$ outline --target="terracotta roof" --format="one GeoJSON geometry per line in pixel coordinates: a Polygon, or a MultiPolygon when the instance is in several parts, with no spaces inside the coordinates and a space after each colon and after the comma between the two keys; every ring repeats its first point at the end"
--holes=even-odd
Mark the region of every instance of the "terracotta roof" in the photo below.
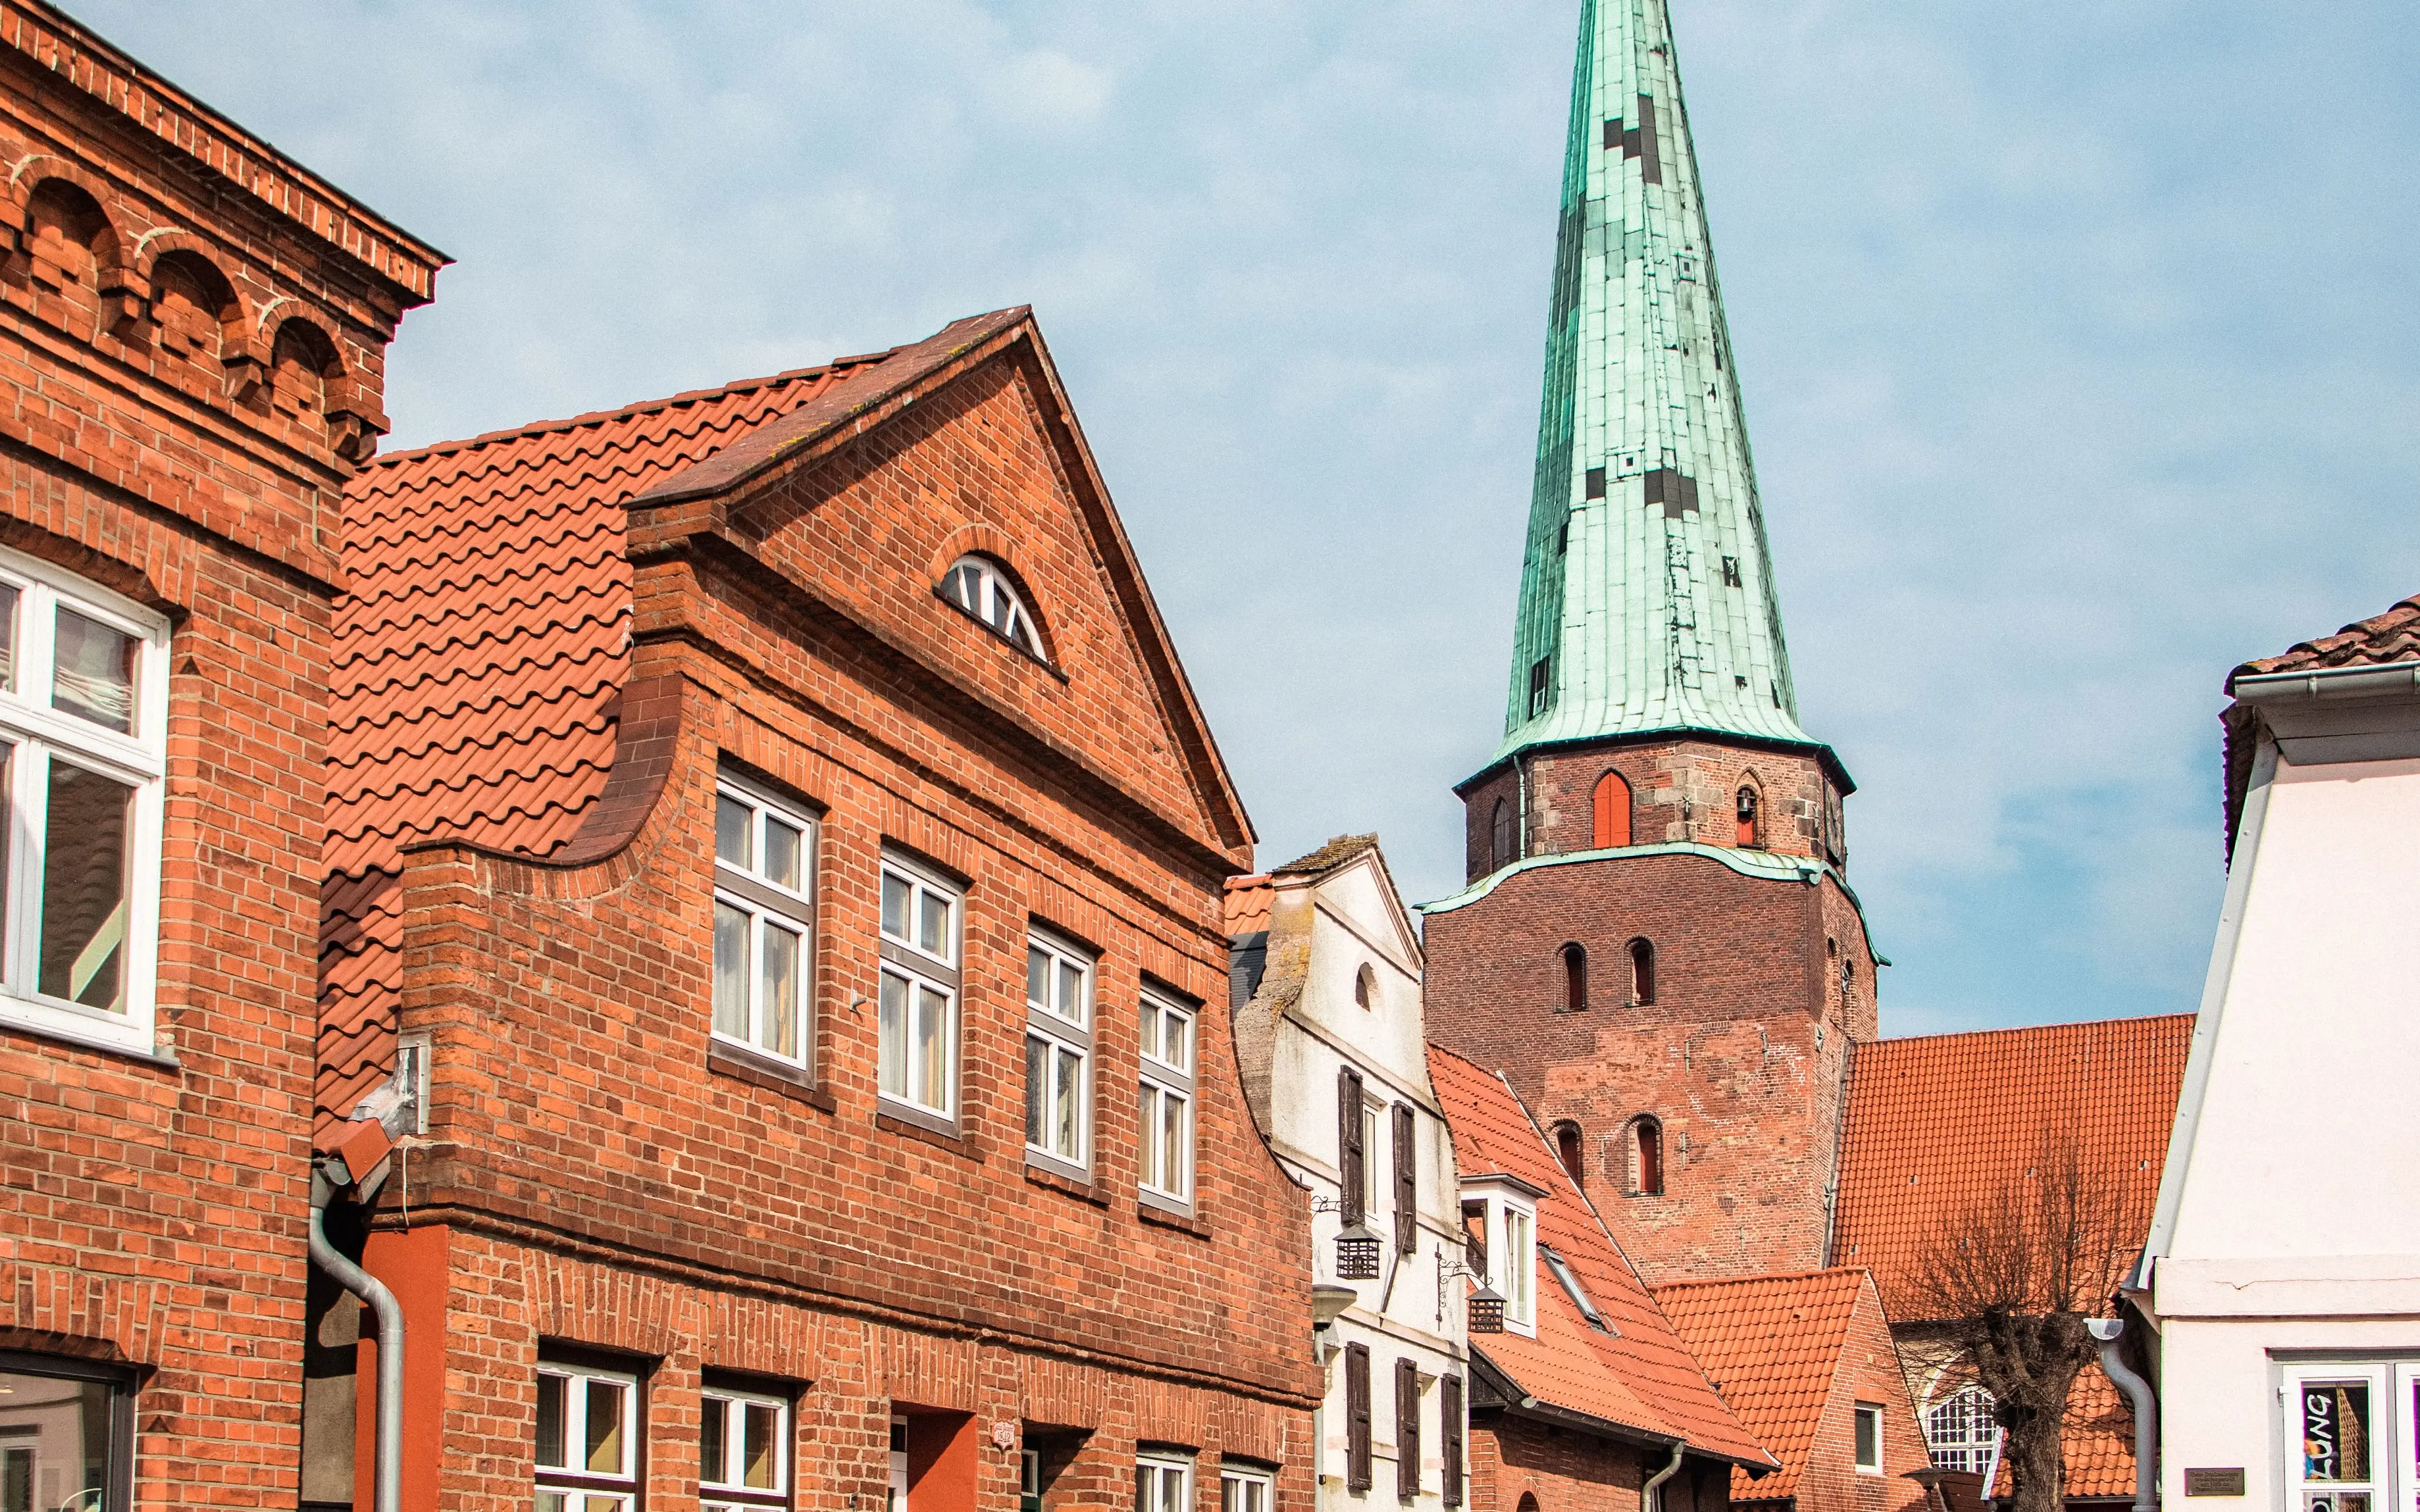
{"type": "Polygon", "coordinates": [[[1701,1453],[1763,1468],[1777,1464],[1728,1408],[1587,1199],[1559,1163],[1544,1134],[1505,1080],[1460,1056],[1432,1045],[1429,1057],[1433,1083],[1453,1135],[1457,1166],[1465,1180],[1489,1175],[1509,1176],[1548,1195],[1538,1201],[1537,1240],[1563,1258],[1611,1332],[1595,1329],[1540,1257],[1534,1283],[1536,1338],[1511,1332],[1473,1337],[1473,1350],[1541,1403],[1661,1440],[1682,1439],[1701,1453]]]}
{"type": "Polygon", "coordinates": [[[1866,1274],[1862,1269],[1841,1268],[1814,1273],[1669,1284],[1654,1288],[1654,1297],[1740,1422],[1781,1462],[1781,1471],[1755,1481],[1734,1471],[1732,1501],[1776,1501],[1794,1495],[1834,1383],[1866,1274]]]}
{"type": "Polygon", "coordinates": [[[2049,1140],[2071,1136],[2077,1150],[2122,1195],[2124,1232],[2147,1233],[2182,1078],[2195,1016],[2182,1014],[1878,1041],[1855,1047],[1843,1141],[1833,1261],[1871,1271],[1888,1314],[1901,1323],[1926,1316],[1915,1273],[1928,1237],[1969,1211],[1983,1196],[2020,1180],[2049,1140]]]}
{"type": "Polygon", "coordinates": [[[2420,594],[2404,599],[2379,615],[2346,625],[2335,634],[2301,642],[2281,655],[2246,661],[2228,674],[2227,687],[2229,693],[2237,677],[2335,667],[2381,665],[2420,659],[2420,594]]]}
{"type": "Polygon", "coordinates": [[[924,344],[383,456],[362,471],[345,491],[339,548],[344,591],[335,607],[321,939],[317,1103],[323,1129],[387,1074],[393,1065],[402,848],[416,841],[458,837],[492,849],[543,857],[570,842],[604,790],[615,748],[618,700],[627,672],[632,608],[630,577],[623,548],[627,501],[679,483],[708,460],[821,401],[845,409],[938,363],[930,348],[975,322],[960,322],[924,344]]]}
{"type": "Polygon", "coordinates": [[[1224,884],[1224,930],[1230,939],[1264,932],[1270,927],[1271,904],[1273,887],[1270,873],[1229,877],[1224,884]]]}
{"type": "MultiPolygon", "coordinates": [[[[2131,1502],[2134,1489],[2132,1412],[2116,1387],[2097,1364],[2087,1364],[2074,1378],[2061,1427],[2065,1498],[2113,1498],[2131,1502]]],[[[2010,1493],[1997,1484],[2006,1478],[2005,1467],[1995,1467],[1994,1484],[1985,1487],[1985,1496],[2005,1496],[2010,1493]]]]}

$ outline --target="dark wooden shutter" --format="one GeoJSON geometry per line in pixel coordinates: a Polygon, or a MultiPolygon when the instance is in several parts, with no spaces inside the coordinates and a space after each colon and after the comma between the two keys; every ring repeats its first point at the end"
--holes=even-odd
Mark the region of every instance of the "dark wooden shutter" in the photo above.
{"type": "Polygon", "coordinates": [[[1342,1221],[1347,1228],[1363,1222],[1367,1209],[1366,1176],[1366,1151],[1364,1146],[1363,1084],[1361,1076],[1350,1067],[1339,1069],[1338,1100],[1342,1221]]]}
{"type": "Polygon", "coordinates": [[[1457,1508],[1463,1504],[1465,1412],[1463,1381],[1457,1377],[1447,1377],[1440,1381],[1442,1500],[1445,1506],[1457,1508]]]}
{"type": "Polygon", "coordinates": [[[1419,1186],[1416,1112],[1409,1103],[1397,1103],[1393,1109],[1392,1141],[1395,1244],[1401,1255],[1416,1255],[1419,1243],[1418,1212],[1419,1186]]]}
{"type": "Polygon", "coordinates": [[[1365,1491],[1373,1485],[1372,1427],[1372,1391],[1370,1353],[1366,1346],[1354,1342],[1345,1348],[1345,1410],[1347,1420],[1347,1483],[1349,1490],[1365,1491]]]}
{"type": "Polygon", "coordinates": [[[1419,1489],[1421,1452],[1418,1365],[1416,1360],[1404,1356],[1395,1362],[1395,1423],[1397,1456],[1397,1493],[1400,1500],[1409,1503],[1417,1498],[1419,1489]]]}

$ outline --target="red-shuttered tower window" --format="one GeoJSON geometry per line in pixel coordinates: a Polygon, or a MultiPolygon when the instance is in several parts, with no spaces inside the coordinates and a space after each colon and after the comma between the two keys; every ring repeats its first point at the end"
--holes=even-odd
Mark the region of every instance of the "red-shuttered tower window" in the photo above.
{"type": "Polygon", "coordinates": [[[1599,850],[1632,845],[1632,789],[1619,772],[1607,771],[1600,778],[1592,792],[1592,844],[1599,850]]]}

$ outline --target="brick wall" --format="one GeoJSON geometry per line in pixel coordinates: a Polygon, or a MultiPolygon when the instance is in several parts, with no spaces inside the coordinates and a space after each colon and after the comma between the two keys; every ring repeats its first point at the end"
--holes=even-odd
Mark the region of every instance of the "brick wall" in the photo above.
{"type": "Polygon", "coordinates": [[[130,1366],[137,1372],[135,1498],[141,1506],[290,1507],[296,1503],[318,852],[333,557],[325,534],[334,493],[381,429],[382,353],[404,306],[425,300],[439,259],[43,7],[0,6],[0,544],[146,605],[170,620],[165,792],[153,1042],[145,1055],[96,1048],[0,1021],[0,1347],[130,1366]]]}
{"type": "MultiPolygon", "coordinates": [[[[1471,1512],[1640,1512],[1642,1486],[1669,1461],[1669,1450],[1573,1428],[1545,1425],[1498,1410],[1474,1412],[1470,1431],[1471,1512]]],[[[1729,1505],[1730,1468],[1691,1457],[1660,1489],[1661,1512],[1720,1512],[1729,1505]]]]}
{"type": "Polygon", "coordinates": [[[1920,1483],[1906,1478],[1909,1471],[1930,1468],[1931,1462],[1903,1368],[1878,1296],[1869,1281],[1863,1285],[1843,1349],[1797,1488],[1797,1512],[1922,1512],[1929,1503],[1920,1483]],[[1854,1411],[1859,1402],[1883,1406],[1882,1473],[1861,1473],[1855,1468],[1854,1411]]]}

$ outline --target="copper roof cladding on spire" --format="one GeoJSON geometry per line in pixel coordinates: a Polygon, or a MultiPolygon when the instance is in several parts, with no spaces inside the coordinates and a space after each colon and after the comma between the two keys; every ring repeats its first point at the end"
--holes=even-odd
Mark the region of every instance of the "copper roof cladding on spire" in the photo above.
{"type": "Polygon", "coordinates": [[[1794,1496],[1833,1388],[1867,1273],[1856,1267],[1715,1281],[1669,1283],[1652,1288],[1656,1300],[1736,1417],[1781,1462],[1781,1470],[1758,1481],[1735,1471],[1730,1494],[1734,1502],[1786,1500],[1794,1496]]]}
{"type": "Polygon", "coordinates": [[[1930,1317],[1919,1278],[1923,1249],[1932,1236],[1993,1196],[2019,1186],[2046,1148],[2071,1141],[2090,1179],[2106,1183],[2121,1198],[2123,1232],[2148,1233],[2195,1017],[2179,1014],[1875,1041],[1855,1047],[1844,1121],[1832,1260],[1870,1270],[1893,1320],[1906,1324],[1930,1317]]]}
{"type": "Polygon", "coordinates": [[[834,427],[1025,316],[1021,308],[957,322],[925,342],[783,374],[396,454],[373,462],[346,489],[340,553],[344,592],[335,606],[321,938],[317,1103],[322,1122],[340,1117],[393,1066],[402,851],[416,841],[456,837],[493,850],[546,858],[572,842],[606,791],[631,638],[631,575],[623,551],[628,502],[694,484],[704,465],[741,455],[711,474],[725,483],[834,427]]]}
{"type": "Polygon", "coordinates": [[[1535,1286],[1536,1337],[1511,1332],[1473,1340],[1472,1352],[1541,1405],[1635,1438],[1666,1443],[1680,1440],[1697,1452],[1757,1471],[1770,1471],[1778,1463],[1728,1408],[1522,1103],[1502,1077],[1452,1052],[1432,1045],[1428,1054],[1434,1087],[1450,1127],[1457,1166],[1465,1180],[1500,1173],[1547,1195],[1537,1202],[1537,1241],[1563,1258],[1610,1330],[1599,1331],[1541,1262],[1535,1286]]]}

